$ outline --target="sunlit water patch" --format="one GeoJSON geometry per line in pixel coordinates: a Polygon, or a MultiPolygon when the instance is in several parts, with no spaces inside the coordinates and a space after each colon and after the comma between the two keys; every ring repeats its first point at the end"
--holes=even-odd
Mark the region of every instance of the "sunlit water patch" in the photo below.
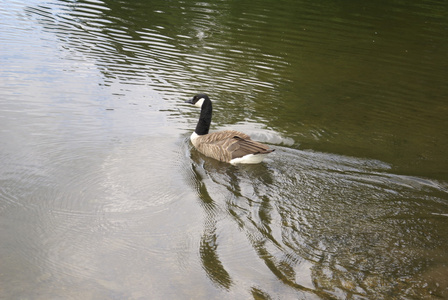
{"type": "Polygon", "coordinates": [[[94,298],[123,296],[133,298],[151,294],[158,298],[168,295],[175,297],[187,294],[191,284],[174,274],[179,274],[179,268],[194,274],[201,272],[201,268],[194,264],[195,252],[190,251],[199,243],[196,234],[201,225],[201,213],[195,205],[195,194],[184,182],[182,171],[185,167],[185,154],[183,142],[172,136],[163,138],[154,136],[145,138],[129,138],[124,141],[118,141],[107,150],[102,147],[90,147],[82,143],[75,149],[62,149],[59,144],[50,145],[55,151],[43,151],[47,145],[37,147],[48,157],[45,161],[36,161],[32,158],[23,157],[20,165],[8,166],[9,172],[2,172],[1,212],[5,216],[1,221],[4,258],[0,262],[5,275],[1,277],[3,296],[13,298],[17,295],[30,298],[40,293],[44,298],[71,297],[94,298]],[[172,290],[171,283],[165,278],[170,278],[176,282],[176,289],[172,290]],[[14,230],[7,229],[14,224],[14,230]]]}

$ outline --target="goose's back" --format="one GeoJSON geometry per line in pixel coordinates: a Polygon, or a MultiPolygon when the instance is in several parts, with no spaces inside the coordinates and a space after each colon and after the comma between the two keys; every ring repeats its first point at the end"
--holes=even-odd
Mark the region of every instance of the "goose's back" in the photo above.
{"type": "Polygon", "coordinates": [[[251,140],[247,134],[232,130],[228,130],[224,131],[216,132],[197,137],[193,142],[193,144],[197,150],[205,155],[221,161],[230,162],[232,159],[242,157],[248,154],[268,153],[272,151],[268,149],[268,147],[260,143],[251,140]]]}

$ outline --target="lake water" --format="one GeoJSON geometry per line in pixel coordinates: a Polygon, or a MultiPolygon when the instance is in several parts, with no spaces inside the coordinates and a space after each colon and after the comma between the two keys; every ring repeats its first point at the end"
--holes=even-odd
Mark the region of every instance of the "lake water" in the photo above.
{"type": "Polygon", "coordinates": [[[258,1],[74,0],[28,1],[0,0],[0,299],[448,299],[448,2],[432,0],[413,1],[258,1]],[[200,111],[183,103],[198,92],[207,92],[214,103],[213,130],[237,128],[277,150],[260,165],[234,166],[206,158],[193,149],[189,141],[200,111]]]}

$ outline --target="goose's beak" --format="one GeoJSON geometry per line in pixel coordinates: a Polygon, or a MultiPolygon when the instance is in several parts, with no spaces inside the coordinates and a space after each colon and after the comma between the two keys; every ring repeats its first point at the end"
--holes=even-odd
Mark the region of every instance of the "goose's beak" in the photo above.
{"type": "Polygon", "coordinates": [[[193,99],[188,99],[190,100],[186,100],[185,103],[193,104],[193,99]]]}

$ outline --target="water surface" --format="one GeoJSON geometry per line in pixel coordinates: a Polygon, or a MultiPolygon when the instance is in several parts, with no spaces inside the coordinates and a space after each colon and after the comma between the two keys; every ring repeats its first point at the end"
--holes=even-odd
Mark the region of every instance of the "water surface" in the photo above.
{"type": "Polygon", "coordinates": [[[78,0],[32,1],[0,1],[0,277],[0,299],[163,299],[357,299],[448,298],[448,173],[448,104],[447,99],[448,7],[444,2],[427,0],[411,4],[396,0],[367,3],[331,1],[211,1],[199,2],[78,0]],[[232,166],[206,158],[192,148],[188,139],[200,112],[182,102],[198,92],[207,92],[214,102],[213,129],[238,129],[277,149],[263,164],[251,166],[232,166]]]}

